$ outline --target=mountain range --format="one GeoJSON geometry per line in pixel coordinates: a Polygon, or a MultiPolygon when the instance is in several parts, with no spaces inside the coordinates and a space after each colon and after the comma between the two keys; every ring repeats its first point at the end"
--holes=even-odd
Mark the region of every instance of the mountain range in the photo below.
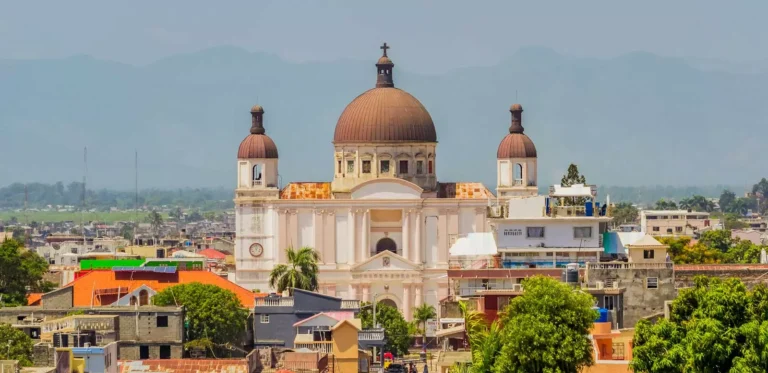
{"type": "MultiPolygon", "coordinates": [[[[231,47],[215,47],[194,53],[171,56],[148,65],[136,66],[82,56],[43,60],[0,60],[0,186],[16,182],[79,180],[86,173],[89,185],[118,189],[134,188],[134,151],[138,152],[138,182],[141,187],[234,187],[237,147],[250,129],[250,107],[257,103],[265,107],[265,130],[279,146],[281,181],[330,181],[333,172],[332,139],[336,121],[348,102],[375,84],[375,55],[368,61],[341,60],[333,62],[293,63],[274,56],[231,47]],[[88,152],[87,173],[83,161],[83,147],[88,152]]],[[[768,74],[760,70],[745,72],[712,68],[714,63],[662,57],[646,53],[634,53],[607,59],[573,58],[543,47],[524,48],[496,65],[431,74],[411,74],[393,49],[395,85],[410,92],[427,107],[436,125],[439,142],[436,167],[440,181],[481,181],[493,190],[496,181],[495,164],[496,148],[509,129],[509,105],[517,101],[524,106],[523,125],[538,149],[540,185],[558,182],[570,163],[576,163],[589,183],[620,185],[748,185],[767,175],[765,162],[768,74]]],[[[434,56],[436,65],[449,56],[434,56]]]]}

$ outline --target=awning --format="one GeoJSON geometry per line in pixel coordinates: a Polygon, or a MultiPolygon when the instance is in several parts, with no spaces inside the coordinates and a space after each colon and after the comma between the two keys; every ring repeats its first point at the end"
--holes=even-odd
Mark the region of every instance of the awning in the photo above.
{"type": "Polygon", "coordinates": [[[435,335],[437,336],[435,337],[443,337],[454,336],[454,334],[459,334],[463,337],[465,330],[464,324],[461,324],[463,325],[453,327],[453,328],[442,329],[437,331],[435,335]]]}
{"type": "Polygon", "coordinates": [[[484,233],[469,233],[466,237],[462,237],[457,240],[449,250],[450,256],[467,256],[490,255],[496,255],[498,251],[494,237],[492,232],[486,232],[484,233]]]}

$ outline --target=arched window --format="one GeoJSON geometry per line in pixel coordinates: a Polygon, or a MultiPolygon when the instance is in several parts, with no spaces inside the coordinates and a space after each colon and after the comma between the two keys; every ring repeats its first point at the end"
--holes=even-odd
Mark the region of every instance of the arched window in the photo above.
{"type": "Polygon", "coordinates": [[[138,302],[137,298],[135,296],[131,296],[130,301],[130,306],[135,306],[138,302]]]}
{"type": "Polygon", "coordinates": [[[383,305],[391,307],[396,309],[398,308],[396,303],[394,300],[387,298],[383,299],[381,299],[378,303],[379,305],[383,305]]]}
{"type": "Polygon", "coordinates": [[[261,185],[262,177],[262,169],[261,164],[257,164],[253,166],[253,185],[261,185]]]}
{"type": "Polygon", "coordinates": [[[139,306],[149,305],[149,296],[148,291],[143,289],[139,293],[139,306]]]}
{"type": "Polygon", "coordinates": [[[514,174],[513,172],[514,178],[514,185],[522,185],[523,183],[523,165],[519,163],[514,164],[514,174]]]}
{"type": "Polygon", "coordinates": [[[376,247],[376,254],[380,253],[384,251],[389,251],[395,253],[397,253],[397,246],[395,241],[388,237],[384,237],[377,242],[376,247]]]}

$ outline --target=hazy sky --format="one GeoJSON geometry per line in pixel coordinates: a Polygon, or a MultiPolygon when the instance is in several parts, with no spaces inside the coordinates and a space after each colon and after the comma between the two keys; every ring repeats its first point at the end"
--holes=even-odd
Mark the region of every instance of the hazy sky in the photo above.
{"type": "Polygon", "coordinates": [[[494,64],[522,46],[536,45],[549,47],[567,55],[605,57],[636,51],[645,51],[667,56],[711,58],[741,62],[768,59],[768,49],[763,48],[768,32],[764,19],[768,9],[768,1],[758,0],[729,2],[704,0],[668,1],[424,1],[241,1],[81,1],[7,1],[0,2],[0,58],[27,58],[60,57],[82,54],[134,64],[145,64],[169,55],[223,45],[234,45],[253,51],[272,53],[293,61],[332,60],[345,58],[370,59],[380,42],[386,41],[398,50],[398,59],[415,72],[441,72],[452,68],[494,64]]]}

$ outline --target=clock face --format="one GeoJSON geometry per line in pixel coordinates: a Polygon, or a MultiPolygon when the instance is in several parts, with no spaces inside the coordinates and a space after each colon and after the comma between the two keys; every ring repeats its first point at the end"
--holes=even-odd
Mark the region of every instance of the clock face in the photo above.
{"type": "Polygon", "coordinates": [[[260,257],[263,253],[264,250],[262,245],[258,243],[255,243],[250,246],[249,250],[250,254],[254,257],[260,257]]]}

